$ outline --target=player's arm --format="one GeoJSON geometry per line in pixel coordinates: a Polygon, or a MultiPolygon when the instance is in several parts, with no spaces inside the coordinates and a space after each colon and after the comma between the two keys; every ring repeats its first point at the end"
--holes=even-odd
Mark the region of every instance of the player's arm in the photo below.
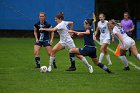
{"type": "Polygon", "coordinates": [[[36,41],[37,42],[38,42],[37,33],[37,29],[34,25],[34,34],[36,41]]]}
{"type": "Polygon", "coordinates": [[[46,31],[53,32],[59,29],[56,27],[52,28],[41,28],[38,30],[42,31],[46,31]]]}
{"type": "Polygon", "coordinates": [[[123,46],[124,51],[125,50],[125,46],[124,41],[121,34],[117,32],[117,33],[114,34],[119,38],[119,39],[121,42],[123,46]]]}
{"type": "Polygon", "coordinates": [[[97,25],[95,32],[94,33],[94,40],[96,40],[96,36],[97,36],[99,29],[97,25]]]}
{"type": "MultiPolygon", "coordinates": [[[[51,32],[50,43],[52,45],[54,37],[54,32],[51,32]]],[[[51,27],[50,26],[50,28],[51,28],[51,27]]]]}
{"type": "Polygon", "coordinates": [[[87,28],[86,32],[82,32],[69,30],[68,32],[77,34],[78,35],[89,35],[90,34],[90,30],[88,29],[87,28]]]}
{"type": "Polygon", "coordinates": [[[70,28],[71,31],[73,28],[73,22],[68,22],[68,24],[70,28]]]}
{"type": "Polygon", "coordinates": [[[114,35],[112,31],[111,32],[112,40],[114,43],[114,35]]]}

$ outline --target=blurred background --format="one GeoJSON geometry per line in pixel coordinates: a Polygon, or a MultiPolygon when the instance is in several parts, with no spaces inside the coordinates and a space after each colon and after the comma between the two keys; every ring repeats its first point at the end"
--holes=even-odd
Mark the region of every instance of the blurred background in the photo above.
{"type": "Polygon", "coordinates": [[[106,15],[106,19],[108,20],[114,18],[112,19],[121,20],[123,19],[123,13],[125,12],[129,12],[130,16],[130,17],[133,21],[135,25],[135,30],[133,33],[136,39],[140,39],[140,9],[139,3],[135,0],[0,0],[0,37],[33,37],[33,25],[39,20],[38,18],[38,14],[41,10],[42,11],[46,12],[47,16],[47,21],[53,26],[57,25],[56,24],[54,20],[55,15],[60,12],[64,12],[65,19],[64,20],[69,21],[69,20],[74,22],[74,29],[77,30],[84,30],[83,25],[83,20],[85,20],[87,18],[92,18],[92,13],[95,13],[97,21],[96,22],[97,25],[98,17],[99,13],[103,13],[106,15]]]}

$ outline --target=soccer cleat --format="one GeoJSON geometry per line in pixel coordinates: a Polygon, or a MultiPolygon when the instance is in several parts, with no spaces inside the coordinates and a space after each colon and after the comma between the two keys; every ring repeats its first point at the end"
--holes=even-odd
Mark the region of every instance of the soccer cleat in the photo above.
{"type": "Polygon", "coordinates": [[[126,71],[129,71],[130,70],[129,66],[126,67],[122,70],[126,71]]]}
{"type": "Polygon", "coordinates": [[[53,65],[56,70],[57,68],[55,61],[54,63],[53,61],[53,65]]]}
{"type": "Polygon", "coordinates": [[[48,68],[48,72],[51,72],[52,71],[52,67],[50,65],[48,68]]]}
{"type": "Polygon", "coordinates": [[[76,67],[70,67],[65,71],[76,71],[76,67]]]}
{"type": "Polygon", "coordinates": [[[108,63],[108,65],[112,65],[112,63],[108,63]]]}
{"type": "Polygon", "coordinates": [[[90,73],[93,73],[93,67],[90,65],[88,68],[90,73]]]}

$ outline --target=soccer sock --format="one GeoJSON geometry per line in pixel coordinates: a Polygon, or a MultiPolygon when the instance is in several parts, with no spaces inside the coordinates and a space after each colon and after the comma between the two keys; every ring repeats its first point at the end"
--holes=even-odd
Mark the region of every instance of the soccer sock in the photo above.
{"type": "Polygon", "coordinates": [[[37,67],[40,67],[40,57],[35,57],[35,59],[37,67]]]}
{"type": "Polygon", "coordinates": [[[105,65],[101,63],[99,63],[98,66],[105,71],[109,73],[111,73],[111,72],[106,65],[105,65]]]}
{"type": "Polygon", "coordinates": [[[110,57],[107,53],[106,58],[108,62],[108,63],[112,63],[110,59],[110,57]]]}
{"type": "Polygon", "coordinates": [[[50,64],[48,65],[52,66],[55,59],[55,57],[51,57],[50,55],[50,64]]]}
{"type": "Polygon", "coordinates": [[[104,56],[104,53],[100,53],[99,62],[100,63],[101,63],[104,56]]]}
{"type": "Polygon", "coordinates": [[[87,61],[85,57],[84,58],[83,56],[82,61],[88,68],[90,65],[87,61]]]}
{"type": "Polygon", "coordinates": [[[69,53],[69,55],[71,63],[71,67],[75,67],[75,54],[73,53],[69,53]]]}
{"type": "Polygon", "coordinates": [[[128,67],[128,62],[125,56],[120,56],[120,60],[121,59],[123,64],[124,64],[125,67],[128,67]]]}
{"type": "Polygon", "coordinates": [[[137,54],[137,57],[140,61],[140,54],[137,54]]]}

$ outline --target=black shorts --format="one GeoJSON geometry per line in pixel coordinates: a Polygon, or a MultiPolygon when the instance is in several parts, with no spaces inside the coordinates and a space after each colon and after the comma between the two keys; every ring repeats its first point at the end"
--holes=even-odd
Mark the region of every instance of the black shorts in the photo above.
{"type": "Polygon", "coordinates": [[[83,48],[79,48],[79,50],[80,54],[84,56],[88,56],[92,58],[97,58],[96,51],[96,47],[92,46],[86,46],[83,48]]]}
{"type": "Polygon", "coordinates": [[[48,40],[43,41],[35,42],[35,45],[41,46],[42,48],[42,46],[46,47],[47,46],[51,46],[50,43],[50,41],[48,40]]]}

